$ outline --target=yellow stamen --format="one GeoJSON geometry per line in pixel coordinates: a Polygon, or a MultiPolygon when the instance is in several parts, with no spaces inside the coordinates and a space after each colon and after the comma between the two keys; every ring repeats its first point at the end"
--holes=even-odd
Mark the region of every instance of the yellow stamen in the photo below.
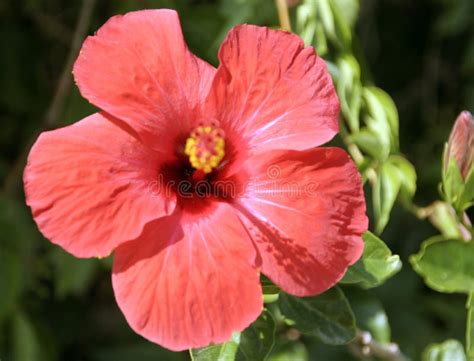
{"type": "Polygon", "coordinates": [[[201,170],[205,173],[211,173],[221,162],[225,155],[225,143],[223,131],[218,127],[206,125],[207,126],[199,126],[192,131],[189,138],[187,138],[185,146],[185,154],[188,155],[191,166],[197,170],[201,170]]]}

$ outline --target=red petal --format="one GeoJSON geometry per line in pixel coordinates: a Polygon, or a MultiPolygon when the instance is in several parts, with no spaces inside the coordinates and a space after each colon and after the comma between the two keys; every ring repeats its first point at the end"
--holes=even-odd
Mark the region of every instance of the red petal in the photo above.
{"type": "Polygon", "coordinates": [[[146,140],[153,145],[158,143],[155,136],[165,134],[158,142],[173,142],[174,134],[170,134],[170,126],[179,129],[196,118],[199,111],[198,106],[207,94],[215,71],[213,67],[196,57],[188,49],[184,41],[177,12],[171,10],[144,10],[113,17],[99,29],[96,35],[87,38],[74,67],[74,76],[82,95],[95,105],[129,124],[146,140]]]}
{"type": "Polygon", "coordinates": [[[193,222],[182,222],[182,228],[176,215],[161,219],[145,227],[144,233],[135,241],[117,247],[113,270],[113,285],[116,299],[130,326],[142,336],[165,347],[175,351],[205,346],[211,343],[219,343],[229,340],[233,331],[241,331],[257,318],[263,307],[258,272],[255,267],[256,252],[245,230],[231,207],[223,202],[214,205],[215,209],[193,222]]]}
{"type": "Polygon", "coordinates": [[[363,251],[362,233],[367,230],[367,218],[365,214],[365,204],[360,175],[355,166],[346,153],[338,148],[319,148],[302,152],[276,151],[249,159],[249,165],[253,170],[253,177],[243,198],[239,200],[238,206],[246,217],[244,221],[262,257],[262,272],[288,293],[298,296],[314,295],[325,291],[338,282],[348,267],[357,261],[363,251]]]}
{"type": "Polygon", "coordinates": [[[120,243],[136,238],[142,231],[146,223],[168,214],[174,210],[175,199],[165,199],[163,194],[150,194],[158,177],[158,155],[140,143],[131,135],[118,127],[113,119],[97,113],[71,126],[53,131],[43,133],[32,148],[24,175],[24,180],[27,203],[32,209],[34,219],[44,236],[78,257],[106,256],[120,243]]]}
{"type": "Polygon", "coordinates": [[[229,33],[220,50],[219,57],[220,63],[208,101],[209,108],[215,111],[214,118],[232,124],[248,138],[251,146],[256,153],[273,149],[289,149],[302,150],[314,147],[329,141],[338,131],[339,103],[330,77],[323,60],[316,55],[313,47],[305,48],[301,39],[294,34],[251,25],[237,26],[229,33]]]}

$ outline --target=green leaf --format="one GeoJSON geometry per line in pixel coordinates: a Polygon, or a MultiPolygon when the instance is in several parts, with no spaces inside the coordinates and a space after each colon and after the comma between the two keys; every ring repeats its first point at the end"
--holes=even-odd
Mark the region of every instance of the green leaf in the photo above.
{"type": "Polygon", "coordinates": [[[352,38],[352,33],[349,24],[345,18],[342,10],[337,4],[334,0],[331,0],[330,3],[331,10],[333,14],[337,41],[335,41],[335,45],[340,45],[342,48],[339,50],[351,50],[352,38]]]}
{"type": "Polygon", "coordinates": [[[404,201],[410,201],[413,197],[416,191],[416,186],[417,176],[416,171],[413,165],[405,158],[401,156],[395,155],[390,156],[388,161],[395,167],[399,174],[400,184],[400,195],[404,201]]]}
{"type": "Polygon", "coordinates": [[[469,293],[474,291],[474,269],[473,265],[474,253],[474,242],[467,243],[457,240],[439,240],[439,236],[423,242],[420,252],[410,258],[414,270],[422,276],[428,286],[439,292],[452,293],[452,292],[469,293]]]}
{"type": "Polygon", "coordinates": [[[234,333],[230,341],[222,344],[214,345],[202,348],[190,350],[191,359],[194,361],[234,361],[236,356],[240,341],[240,333],[234,333]]]}
{"type": "Polygon", "coordinates": [[[391,331],[388,319],[382,304],[374,295],[361,289],[351,288],[346,292],[356,318],[358,328],[367,331],[369,331],[373,338],[377,341],[385,344],[391,342],[391,331]]]}
{"type": "Polygon", "coordinates": [[[13,361],[40,360],[42,359],[41,354],[40,343],[35,328],[27,316],[21,312],[14,313],[13,322],[13,361]]]}
{"type": "Polygon", "coordinates": [[[271,314],[266,310],[264,310],[259,318],[248,328],[242,333],[240,340],[240,344],[238,348],[236,360],[239,361],[250,361],[265,360],[273,348],[275,332],[275,322],[271,314]]]}
{"type": "Polygon", "coordinates": [[[336,84],[338,96],[340,100],[342,113],[352,133],[358,133],[360,126],[359,121],[362,98],[362,86],[360,80],[360,68],[356,59],[352,56],[343,56],[338,60],[337,65],[339,70],[336,84]]]}
{"type": "Polygon", "coordinates": [[[449,203],[456,207],[458,203],[459,199],[462,194],[464,190],[464,182],[457,162],[454,157],[449,158],[447,166],[443,167],[442,178],[443,191],[445,200],[449,203]]]}
{"type": "Polygon", "coordinates": [[[269,355],[268,361],[287,361],[291,360],[298,361],[306,361],[309,359],[308,352],[304,344],[300,342],[288,342],[284,344],[277,346],[275,350],[269,355]]]}
{"type": "Polygon", "coordinates": [[[377,234],[381,234],[387,224],[388,223],[391,211],[396,200],[401,186],[401,182],[397,168],[392,163],[383,163],[378,170],[378,175],[376,183],[372,191],[373,193],[373,203],[375,218],[376,219],[375,230],[377,234]]]}
{"type": "Polygon", "coordinates": [[[365,128],[351,135],[352,141],[365,153],[376,159],[380,157],[380,151],[383,147],[377,134],[369,129],[365,128]]]}
{"type": "Polygon", "coordinates": [[[348,26],[352,28],[355,24],[359,11],[360,6],[359,4],[359,0],[333,0],[333,3],[337,6],[344,21],[348,26]]]}
{"type": "Polygon", "coordinates": [[[282,293],[279,299],[279,304],[282,314],[294,322],[296,328],[305,334],[317,337],[326,344],[337,345],[346,344],[356,336],[355,319],[349,304],[342,290],[338,287],[335,287],[318,296],[300,298],[282,293]]]}
{"type": "Polygon", "coordinates": [[[466,210],[474,204],[474,166],[472,166],[467,175],[465,180],[464,187],[463,191],[460,197],[458,210],[462,211],[466,210]]]}
{"type": "MultiPolygon", "coordinates": [[[[382,119],[385,118],[388,123],[390,132],[390,142],[391,150],[395,152],[399,149],[399,118],[398,111],[394,102],[390,96],[386,92],[379,88],[375,87],[366,87],[366,100],[370,103],[369,107],[374,111],[373,115],[376,115],[380,117],[379,121],[380,121],[382,125],[382,119]],[[384,113],[384,117],[380,111],[380,106],[382,107],[385,114],[384,113]],[[374,103],[376,99],[379,104],[374,103]]],[[[385,120],[383,122],[385,125],[385,120]]]]}
{"type": "MultiPolygon", "coordinates": [[[[379,96],[383,93],[377,88],[373,87],[367,87],[363,89],[363,97],[366,107],[366,115],[364,118],[368,128],[372,134],[377,136],[380,146],[378,150],[377,158],[381,161],[385,161],[389,155],[391,150],[395,145],[393,143],[394,136],[393,132],[394,130],[390,120],[393,116],[393,109],[387,109],[386,98],[379,96]]],[[[398,129],[396,132],[398,140],[398,129]]],[[[398,123],[398,116],[397,118],[397,125],[398,123]]]]}
{"type": "Polygon", "coordinates": [[[376,287],[384,283],[389,278],[398,272],[401,268],[402,264],[398,255],[393,255],[391,251],[383,241],[370,232],[366,232],[362,237],[365,243],[364,252],[360,260],[350,267],[341,281],[342,283],[357,284],[366,289],[376,287]]]}
{"type": "Polygon", "coordinates": [[[448,340],[444,342],[439,344],[432,344],[427,347],[423,353],[422,357],[422,361],[467,361],[463,349],[462,344],[456,340],[448,340]]]}
{"type": "Polygon", "coordinates": [[[275,329],[275,322],[269,311],[264,310],[258,319],[249,327],[241,333],[234,333],[231,340],[223,344],[215,345],[203,348],[190,350],[191,357],[195,361],[261,361],[265,360],[273,348],[275,329]]]}

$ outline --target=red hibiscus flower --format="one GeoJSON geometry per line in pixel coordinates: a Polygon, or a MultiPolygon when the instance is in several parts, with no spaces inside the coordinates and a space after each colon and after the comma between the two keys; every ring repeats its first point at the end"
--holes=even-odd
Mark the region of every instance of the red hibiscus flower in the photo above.
{"type": "Polygon", "coordinates": [[[346,153],[339,148],[315,148],[334,137],[338,130],[338,100],[324,62],[294,34],[250,25],[237,26],[230,31],[219,52],[220,65],[217,69],[196,57],[186,48],[177,14],[169,10],[146,10],[111,18],[97,33],[86,40],[74,68],[74,77],[83,96],[102,110],[68,127],[43,133],[31,150],[24,177],[27,202],[43,235],[77,257],[103,257],[115,250],[112,280],[117,302],[131,327],[146,338],[175,351],[227,341],[234,331],[241,331],[259,316],[263,306],[259,277],[260,271],[288,293],[299,296],[315,295],[333,286],[360,256],[363,246],[360,235],[368,228],[360,176],[346,153]]]}

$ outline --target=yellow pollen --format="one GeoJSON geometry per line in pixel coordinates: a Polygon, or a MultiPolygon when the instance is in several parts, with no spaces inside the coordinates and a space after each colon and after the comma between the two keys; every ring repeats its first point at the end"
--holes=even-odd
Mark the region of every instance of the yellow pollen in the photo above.
{"type": "Polygon", "coordinates": [[[225,147],[224,132],[219,128],[215,126],[206,125],[204,126],[199,126],[192,131],[185,144],[185,153],[189,158],[192,167],[205,173],[210,173],[217,167],[218,167],[225,155],[225,147]]]}

